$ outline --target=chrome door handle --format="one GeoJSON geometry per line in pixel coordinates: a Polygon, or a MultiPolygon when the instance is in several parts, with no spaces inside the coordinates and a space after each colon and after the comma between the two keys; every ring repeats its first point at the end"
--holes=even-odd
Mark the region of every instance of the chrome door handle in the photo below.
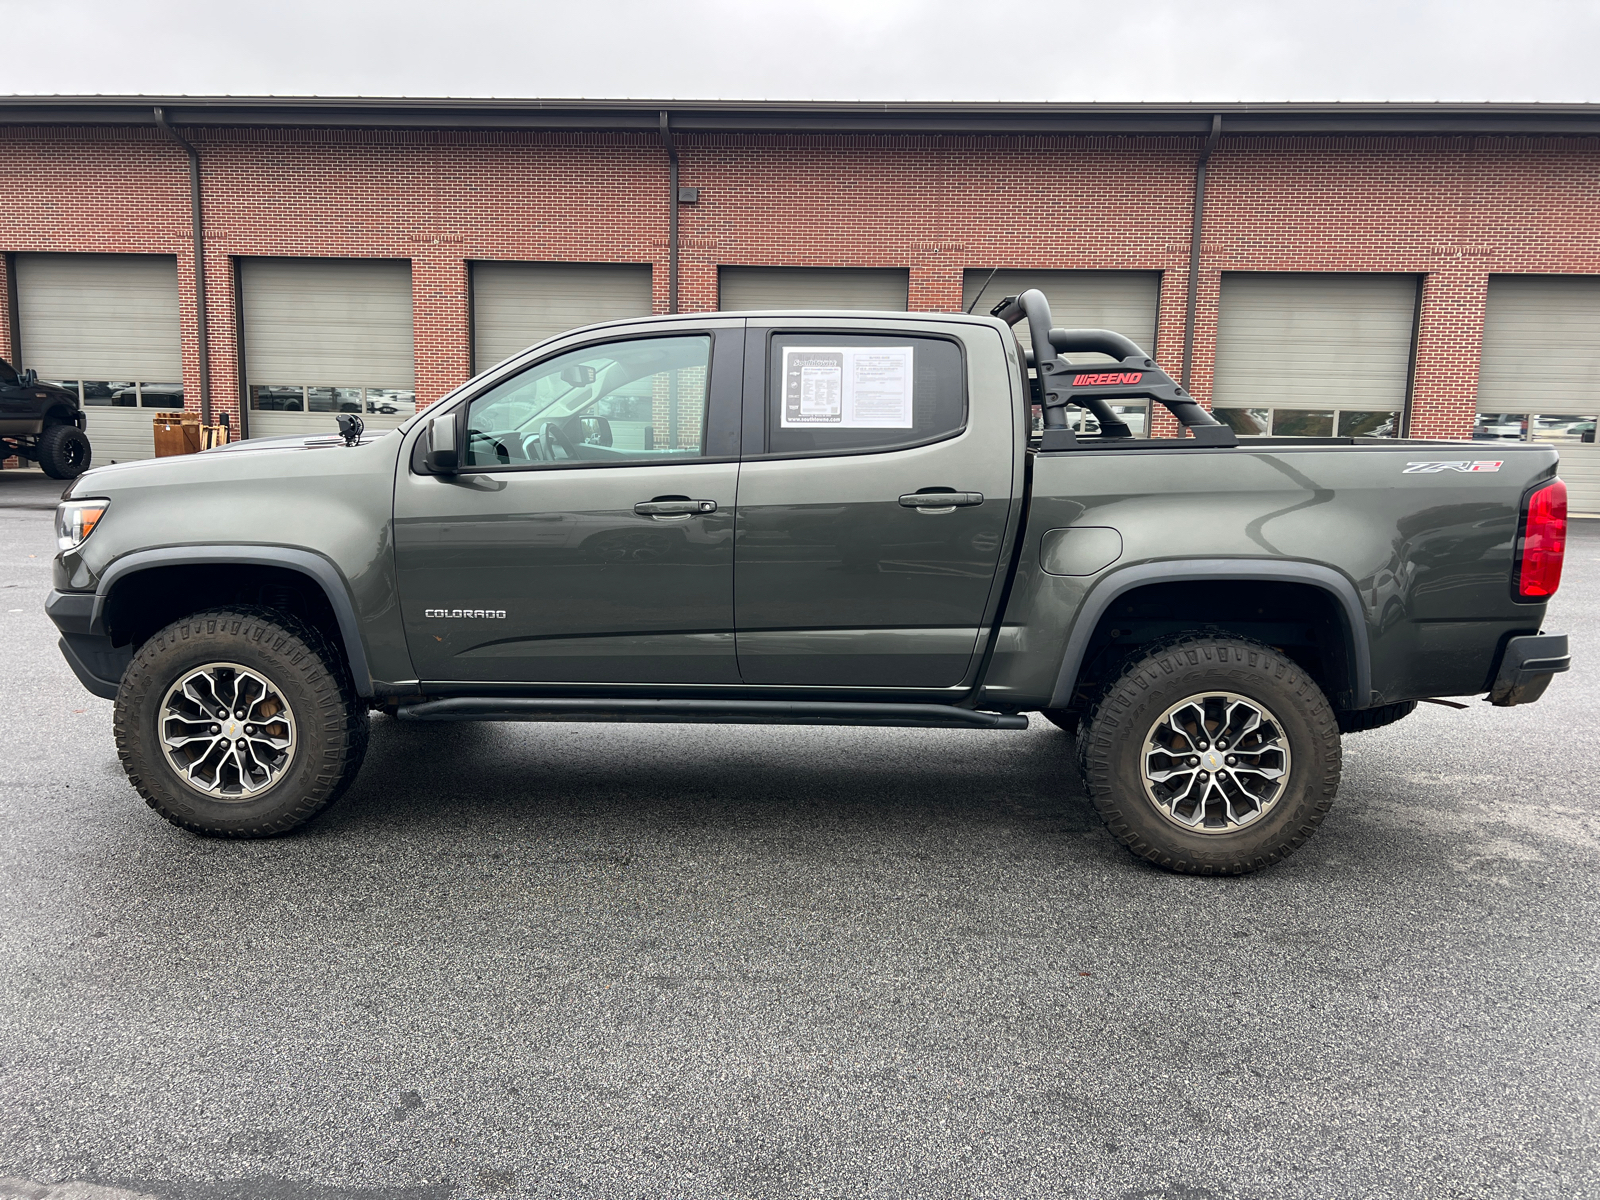
{"type": "Polygon", "coordinates": [[[643,516],[676,516],[681,517],[710,514],[717,511],[719,505],[713,500],[671,498],[636,503],[633,507],[635,514],[643,516]]]}
{"type": "Polygon", "coordinates": [[[899,504],[904,507],[919,509],[940,509],[981,505],[984,501],[984,494],[976,492],[919,492],[899,496],[899,504]]]}

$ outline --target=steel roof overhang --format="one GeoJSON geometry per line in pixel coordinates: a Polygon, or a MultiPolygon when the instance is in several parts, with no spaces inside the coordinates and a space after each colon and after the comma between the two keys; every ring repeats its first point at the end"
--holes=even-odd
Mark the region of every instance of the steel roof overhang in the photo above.
{"type": "Polygon", "coordinates": [[[149,125],[156,106],[165,109],[172,123],[190,127],[276,127],[446,130],[659,131],[661,112],[670,112],[673,130],[683,133],[732,133],[1207,136],[1213,116],[1221,114],[1227,135],[1386,135],[1390,136],[1553,135],[1580,136],[1600,134],[1600,104],[1486,103],[1046,103],[989,103],[468,99],[298,97],[83,96],[0,96],[0,125],[149,125]]]}

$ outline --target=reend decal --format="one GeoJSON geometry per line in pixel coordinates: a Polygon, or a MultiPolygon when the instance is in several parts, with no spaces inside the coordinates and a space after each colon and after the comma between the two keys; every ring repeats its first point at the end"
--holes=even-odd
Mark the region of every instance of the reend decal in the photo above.
{"type": "Polygon", "coordinates": [[[424,611],[425,618],[464,619],[476,618],[481,619],[507,619],[507,610],[479,609],[457,609],[429,608],[424,611]]]}
{"type": "Polygon", "coordinates": [[[1448,471],[1463,473],[1498,472],[1504,460],[1431,460],[1425,461],[1408,462],[1402,473],[1436,474],[1448,471]]]}
{"type": "Polygon", "coordinates": [[[1103,372],[1099,373],[1078,374],[1072,379],[1073,386],[1104,385],[1127,385],[1138,384],[1142,378],[1142,372],[1103,372]]]}

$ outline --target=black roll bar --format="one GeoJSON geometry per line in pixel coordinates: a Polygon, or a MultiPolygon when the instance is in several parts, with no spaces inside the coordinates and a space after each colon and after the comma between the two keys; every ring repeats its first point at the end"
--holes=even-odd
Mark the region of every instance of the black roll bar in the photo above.
{"type": "Polygon", "coordinates": [[[1113,402],[1144,397],[1164,405],[1199,444],[1236,446],[1235,434],[1196,402],[1132,340],[1111,330],[1069,330],[1052,327],[1048,299],[1035,288],[1003,299],[991,313],[1012,326],[1026,319],[1033,348],[1029,357],[1035,370],[1034,399],[1043,409],[1045,429],[1044,449],[1070,448],[1078,442],[1067,424],[1065,409],[1068,404],[1089,410],[1099,422],[1101,440],[1132,438],[1132,430],[1110,409],[1113,402]],[[1114,364],[1068,364],[1059,355],[1091,352],[1105,354],[1116,360],[1114,364]]]}

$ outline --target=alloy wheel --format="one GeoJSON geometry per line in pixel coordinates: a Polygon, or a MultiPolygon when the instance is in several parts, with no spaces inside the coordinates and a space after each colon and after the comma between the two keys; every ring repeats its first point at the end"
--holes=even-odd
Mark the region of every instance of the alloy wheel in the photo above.
{"type": "Polygon", "coordinates": [[[1196,833],[1225,834],[1252,824],[1268,812],[1285,791],[1292,759],[1281,721],[1260,702],[1228,691],[1193,694],[1168,708],[1151,726],[1140,754],[1144,792],[1157,810],[1172,823],[1196,833]]]}
{"type": "Polygon", "coordinates": [[[280,688],[261,672],[235,663],[212,663],[186,672],[166,693],[158,716],[161,741],[168,763],[185,784],[210,798],[239,802],[253,798],[280,780],[294,758],[296,744],[294,716],[280,688]]]}

